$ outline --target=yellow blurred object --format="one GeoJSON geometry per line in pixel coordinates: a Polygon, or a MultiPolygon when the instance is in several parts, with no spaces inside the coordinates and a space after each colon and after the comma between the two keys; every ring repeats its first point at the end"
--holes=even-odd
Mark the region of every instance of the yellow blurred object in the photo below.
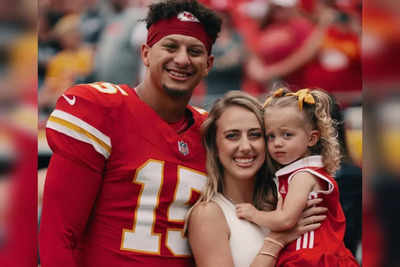
{"type": "Polygon", "coordinates": [[[21,75],[26,75],[36,69],[37,61],[37,53],[38,47],[37,40],[37,36],[35,32],[27,32],[16,39],[13,45],[11,52],[10,51],[11,56],[10,61],[11,69],[16,72],[16,75],[20,75],[17,77],[21,77],[21,75]]]}
{"type": "Polygon", "coordinates": [[[36,136],[37,134],[38,117],[37,116],[37,108],[35,105],[31,105],[25,104],[27,105],[20,105],[9,114],[9,118],[13,123],[16,126],[20,129],[25,131],[25,133],[28,133],[36,136]]]}
{"type": "Polygon", "coordinates": [[[63,51],[59,53],[52,58],[49,63],[48,70],[46,77],[62,77],[66,71],[70,71],[79,75],[85,75],[89,74],[92,69],[93,62],[92,61],[92,50],[86,47],[83,47],[75,51],[63,51]]]}
{"type": "Polygon", "coordinates": [[[3,129],[0,129],[0,159],[7,159],[14,156],[15,152],[15,148],[13,145],[13,139],[10,133],[3,129]]]}
{"type": "Polygon", "coordinates": [[[66,86],[70,86],[75,80],[77,78],[82,76],[83,77],[87,75],[92,71],[93,63],[93,57],[92,50],[86,47],[83,47],[75,51],[63,51],[59,53],[50,60],[48,67],[46,78],[46,82],[51,81],[50,87],[54,90],[60,90],[62,91],[66,89],[64,85],[67,79],[71,83],[66,86]]]}
{"type": "Polygon", "coordinates": [[[380,142],[381,148],[382,156],[384,160],[383,164],[385,164],[386,169],[396,173],[400,173],[400,163],[399,165],[400,157],[400,129],[388,129],[383,132],[382,133],[380,142]]]}
{"type": "Polygon", "coordinates": [[[79,16],[76,14],[69,14],[71,15],[67,15],[61,18],[54,27],[53,33],[55,37],[59,37],[69,33],[69,32],[78,30],[79,24],[79,16]]]}
{"type": "Polygon", "coordinates": [[[346,139],[349,153],[355,164],[359,165],[357,166],[362,166],[362,130],[360,129],[346,129],[346,139]]]}

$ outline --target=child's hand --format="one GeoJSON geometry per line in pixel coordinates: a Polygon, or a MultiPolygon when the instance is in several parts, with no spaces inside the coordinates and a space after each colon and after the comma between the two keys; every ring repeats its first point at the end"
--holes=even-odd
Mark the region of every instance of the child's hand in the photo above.
{"type": "Polygon", "coordinates": [[[239,218],[248,220],[249,221],[254,222],[255,217],[258,210],[251,204],[249,203],[241,203],[236,205],[236,213],[239,218]]]}

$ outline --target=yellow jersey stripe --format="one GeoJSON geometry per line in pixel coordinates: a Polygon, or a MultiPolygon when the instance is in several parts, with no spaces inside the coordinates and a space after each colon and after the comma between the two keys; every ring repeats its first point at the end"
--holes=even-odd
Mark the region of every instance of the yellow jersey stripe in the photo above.
{"type": "Polygon", "coordinates": [[[47,123],[46,127],[55,130],[71,137],[80,141],[88,143],[92,145],[96,151],[103,155],[106,158],[108,158],[111,152],[111,143],[109,138],[94,128],[81,120],[70,114],[67,114],[78,119],[73,121],[58,117],[57,114],[53,112],[50,117],[47,123]],[[84,123],[76,124],[77,120],[78,120],[84,123]],[[99,132],[101,137],[99,139],[99,132]],[[92,131],[94,129],[97,131],[92,131]]]}

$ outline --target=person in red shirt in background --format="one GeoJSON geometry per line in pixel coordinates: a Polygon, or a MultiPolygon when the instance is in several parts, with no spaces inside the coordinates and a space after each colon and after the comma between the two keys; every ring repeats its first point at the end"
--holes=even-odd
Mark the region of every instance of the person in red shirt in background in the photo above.
{"type": "Polygon", "coordinates": [[[242,88],[254,95],[266,94],[275,82],[283,82],[291,86],[294,90],[309,87],[319,87],[335,95],[342,104],[346,105],[359,99],[361,88],[361,65],[359,41],[360,31],[360,3],[356,0],[347,5],[334,1],[294,0],[290,1],[274,0],[265,1],[261,0],[241,0],[231,6],[231,11],[237,28],[244,38],[250,53],[246,67],[246,72],[242,88]]]}
{"type": "MultiPolygon", "coordinates": [[[[302,87],[316,87],[323,88],[336,97],[340,104],[344,107],[357,102],[361,101],[362,80],[361,73],[361,49],[360,45],[361,23],[361,1],[350,1],[345,5],[338,1],[330,0],[323,3],[326,7],[335,10],[335,19],[327,29],[320,48],[313,60],[308,65],[303,68],[303,74],[296,80],[289,80],[289,83],[302,87]]],[[[313,13],[319,12],[318,9],[313,9],[313,13]]]]}
{"type": "Polygon", "coordinates": [[[281,80],[287,81],[291,84],[301,73],[304,66],[310,62],[317,52],[321,44],[325,31],[327,27],[333,19],[332,12],[330,9],[322,9],[317,19],[314,20],[311,16],[305,13],[300,7],[301,2],[297,1],[281,1],[277,0],[265,1],[247,1],[243,0],[232,9],[237,27],[246,40],[247,47],[252,51],[247,63],[246,75],[247,77],[243,85],[243,89],[253,94],[258,94],[267,93],[271,85],[274,81],[281,80]]]}
{"type": "Polygon", "coordinates": [[[213,50],[214,62],[213,67],[210,72],[204,80],[205,91],[202,95],[202,98],[197,97],[192,99],[192,103],[199,102],[205,109],[209,110],[215,100],[221,97],[227,92],[233,90],[241,90],[242,86],[246,60],[247,60],[247,48],[243,38],[233,22],[232,11],[233,1],[222,0],[202,0],[201,2],[216,11],[223,21],[220,33],[216,42],[213,46],[213,50]]]}

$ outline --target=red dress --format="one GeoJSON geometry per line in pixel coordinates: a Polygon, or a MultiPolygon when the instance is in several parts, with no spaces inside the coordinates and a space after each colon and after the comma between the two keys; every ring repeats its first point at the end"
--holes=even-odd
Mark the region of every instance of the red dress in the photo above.
{"type": "MultiPolygon", "coordinates": [[[[44,230],[40,239],[41,255],[44,265],[65,258],[63,254],[73,253],[74,259],[70,263],[62,261],[56,266],[83,266],[87,267],[134,266],[194,266],[193,259],[190,252],[187,239],[183,235],[184,217],[188,209],[197,199],[207,180],[205,172],[205,152],[201,143],[200,126],[207,115],[189,106],[187,108],[193,123],[185,132],[178,134],[145,103],[139,99],[135,91],[127,86],[107,83],[95,83],[75,86],[69,89],[60,98],[47,123],[47,136],[48,142],[54,153],[98,174],[100,182],[91,182],[92,177],[67,177],[80,184],[80,179],[87,179],[88,188],[65,188],[70,194],[75,195],[72,203],[64,203],[68,208],[60,211],[45,204],[54,202],[56,197],[44,192],[43,223],[44,230]],[[94,201],[89,219],[84,218],[72,210],[85,201],[94,201]],[[75,194],[76,190],[89,190],[94,186],[99,188],[95,199],[88,200],[84,194],[75,194]],[[52,233],[46,232],[46,227],[52,227],[59,222],[63,223],[52,233]],[[60,238],[54,239],[53,234],[64,233],[60,238]],[[64,248],[50,252],[52,247],[64,248]],[[76,230],[84,225],[82,233],[76,230]]],[[[50,179],[54,183],[58,183],[57,179],[50,179]]]]}
{"type": "Polygon", "coordinates": [[[327,184],[327,190],[323,190],[309,193],[309,199],[318,197],[323,199],[322,205],[328,208],[327,218],[323,222],[320,228],[314,231],[307,232],[291,243],[280,253],[276,266],[314,267],[351,266],[359,266],[350,251],[344,246],[343,239],[345,231],[345,217],[340,204],[338,187],[336,182],[324,169],[321,156],[317,155],[303,158],[284,167],[276,172],[278,189],[284,200],[288,191],[288,186],[294,175],[300,172],[308,172],[317,177],[327,184]]]}

